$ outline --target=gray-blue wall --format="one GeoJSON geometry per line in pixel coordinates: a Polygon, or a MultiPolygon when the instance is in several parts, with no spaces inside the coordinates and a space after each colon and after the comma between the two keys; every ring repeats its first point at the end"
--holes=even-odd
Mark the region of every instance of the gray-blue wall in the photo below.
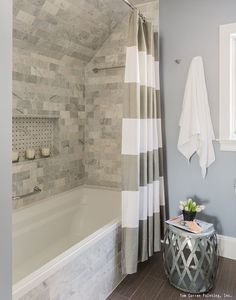
{"type": "Polygon", "coordinates": [[[0,1],[0,39],[1,43],[0,52],[0,101],[1,105],[0,110],[0,186],[0,300],[7,300],[11,299],[11,126],[12,122],[11,117],[11,97],[12,93],[11,82],[12,65],[11,67],[12,51],[12,0],[7,1],[0,1]]]}
{"type": "Polygon", "coordinates": [[[219,25],[229,23],[236,22],[236,0],[160,0],[160,25],[161,47],[161,65],[162,95],[164,103],[167,158],[168,192],[169,212],[174,216],[178,211],[178,202],[192,195],[206,203],[205,218],[215,223],[219,233],[236,237],[236,197],[233,186],[236,178],[236,152],[225,152],[219,151],[219,143],[215,142],[216,161],[209,169],[207,177],[203,181],[197,156],[195,155],[190,164],[177,150],[177,145],[179,130],[178,124],[181,111],[185,84],[189,65],[192,58],[198,55],[203,56],[212,118],[216,137],[219,135],[219,25]],[[177,58],[183,59],[179,66],[173,61],[177,58]]]}

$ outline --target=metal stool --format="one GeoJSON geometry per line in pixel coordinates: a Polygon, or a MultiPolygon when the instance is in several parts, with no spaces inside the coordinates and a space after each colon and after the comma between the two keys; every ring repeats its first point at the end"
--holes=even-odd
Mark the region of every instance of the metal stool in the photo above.
{"type": "Polygon", "coordinates": [[[164,250],[163,254],[165,271],[169,281],[173,286],[183,291],[191,293],[203,293],[208,291],[213,287],[216,275],[218,264],[218,250],[216,234],[214,228],[206,232],[199,234],[195,234],[188,232],[167,224],[164,241],[164,250]]]}

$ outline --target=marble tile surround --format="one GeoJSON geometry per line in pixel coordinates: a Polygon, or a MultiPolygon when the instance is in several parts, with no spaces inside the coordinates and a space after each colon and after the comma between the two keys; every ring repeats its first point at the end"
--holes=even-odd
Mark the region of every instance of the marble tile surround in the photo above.
{"type": "Polygon", "coordinates": [[[85,87],[84,68],[111,33],[117,24],[129,10],[120,1],[98,0],[14,0],[13,9],[13,116],[20,115],[42,117],[54,117],[58,119],[58,136],[54,137],[58,142],[52,158],[21,162],[13,165],[12,169],[13,177],[13,195],[20,195],[30,193],[36,185],[43,189],[41,193],[13,203],[13,208],[18,208],[49,196],[68,190],[84,183],[84,153],[85,113],[85,87]]]}
{"type": "Polygon", "coordinates": [[[43,56],[47,56],[61,60],[71,65],[74,63],[74,59],[77,58],[77,65],[81,66],[85,66],[95,54],[122,18],[123,16],[127,14],[128,8],[124,6],[121,1],[107,0],[18,0],[14,0],[13,11],[14,21],[14,29],[13,33],[16,46],[23,49],[27,49],[43,56]]]}
{"type": "Polygon", "coordinates": [[[116,66],[123,66],[125,63],[125,48],[127,37],[128,17],[125,17],[121,24],[117,27],[98,52],[86,68],[86,116],[85,137],[86,141],[85,152],[85,162],[86,182],[89,184],[109,186],[119,188],[121,181],[121,126],[123,111],[123,99],[125,94],[124,75],[124,68],[100,71],[97,73],[93,73],[93,68],[116,66]]]}
{"type": "MultiPolygon", "coordinates": [[[[101,0],[79,0],[85,6],[80,15],[81,25],[81,32],[74,31],[73,22],[77,16],[73,16],[73,8],[78,4],[78,0],[33,0],[29,3],[25,0],[15,0],[14,11],[15,20],[14,37],[13,74],[13,114],[53,116],[58,118],[59,133],[58,142],[58,155],[47,159],[40,159],[33,161],[27,161],[13,165],[13,194],[29,193],[36,184],[42,188],[42,192],[36,196],[26,198],[17,202],[13,206],[18,208],[49,196],[72,188],[84,183],[119,188],[121,183],[121,132],[122,106],[125,89],[123,81],[124,69],[108,70],[96,74],[92,72],[92,68],[115,65],[125,65],[125,47],[127,39],[128,14],[129,10],[121,1],[101,0]],[[81,21],[95,15],[99,11],[95,25],[103,19],[103,28],[96,31],[96,27],[87,32],[93,26],[81,21]],[[99,34],[106,26],[112,29],[104,35],[99,34]],[[72,33],[71,38],[67,39],[68,31],[72,33]],[[62,31],[60,23],[67,29],[62,31]],[[96,2],[96,9],[90,9],[96,2]],[[56,36],[48,34],[53,31],[56,36]],[[64,22],[71,18],[72,22],[64,22]],[[100,13],[105,9],[107,13],[100,13]],[[54,42],[59,38],[59,43],[54,42]]],[[[121,253],[121,234],[120,229],[115,229],[97,242],[96,246],[92,245],[66,265],[18,300],[95,300],[104,300],[122,279],[120,259],[121,253]]],[[[143,4],[140,9],[144,11],[146,16],[152,18],[157,10],[157,3],[143,4]]]]}
{"type": "Polygon", "coordinates": [[[26,49],[21,49],[14,44],[13,61],[13,116],[17,115],[47,117],[57,117],[58,133],[56,139],[57,149],[54,149],[55,156],[44,159],[39,159],[32,161],[25,161],[13,164],[12,170],[13,176],[13,194],[20,195],[31,192],[36,185],[42,189],[42,193],[21,200],[13,203],[13,207],[17,208],[32,202],[75,187],[83,183],[84,175],[84,147],[79,140],[84,138],[85,114],[85,106],[84,93],[85,89],[84,80],[84,70],[77,67],[75,59],[75,66],[69,66],[62,61],[50,57],[37,54],[26,49]]]}
{"type": "MultiPolygon", "coordinates": [[[[124,68],[101,71],[96,74],[91,70],[96,67],[116,66],[125,64],[125,48],[127,41],[128,19],[129,8],[120,1],[102,0],[96,1],[92,0],[86,1],[79,0],[81,11],[77,9],[78,2],[74,0],[33,0],[29,4],[28,0],[14,0],[13,63],[13,115],[45,116],[58,118],[58,131],[56,155],[50,158],[13,164],[13,195],[27,194],[37,185],[42,189],[41,193],[13,203],[13,208],[18,208],[47,197],[70,189],[82,184],[88,184],[121,188],[121,123],[123,111],[123,100],[125,92],[124,77],[124,68]],[[70,22],[65,23],[65,19],[75,18],[75,9],[80,16],[80,24],[74,24],[73,28],[78,25],[79,30],[75,33],[70,22]],[[95,31],[94,26],[95,22],[102,22],[99,30],[95,31]],[[108,33],[105,29],[104,35],[100,35],[105,26],[110,28],[108,33]],[[82,56],[74,55],[75,47],[82,56]],[[90,29],[90,41],[85,38],[90,29]],[[83,18],[88,20],[81,26],[83,18]],[[87,23],[91,18],[91,24],[87,23]],[[50,43],[45,42],[50,39],[50,43]]],[[[158,1],[140,4],[140,9],[149,19],[155,20],[158,13],[158,1]]],[[[155,28],[158,29],[158,22],[155,21],[155,28]]]]}
{"type": "Polygon", "coordinates": [[[104,236],[102,238],[98,238],[95,244],[88,245],[85,251],[82,250],[74,259],[49,277],[36,287],[18,300],[56,300],[60,299],[67,300],[76,300],[80,299],[87,300],[105,300],[112,291],[124,277],[121,273],[121,262],[120,258],[121,252],[121,227],[116,227],[104,236]]]}

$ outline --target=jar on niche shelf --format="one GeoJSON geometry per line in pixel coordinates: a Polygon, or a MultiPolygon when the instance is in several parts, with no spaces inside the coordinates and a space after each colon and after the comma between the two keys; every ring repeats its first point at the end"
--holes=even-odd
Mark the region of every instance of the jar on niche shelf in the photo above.
{"type": "Polygon", "coordinates": [[[46,147],[42,147],[44,148],[41,148],[41,156],[46,158],[47,157],[51,156],[50,155],[50,148],[46,147]]]}
{"type": "Polygon", "coordinates": [[[26,159],[30,160],[34,160],[35,158],[35,149],[29,148],[27,149],[26,150],[26,159]]]}

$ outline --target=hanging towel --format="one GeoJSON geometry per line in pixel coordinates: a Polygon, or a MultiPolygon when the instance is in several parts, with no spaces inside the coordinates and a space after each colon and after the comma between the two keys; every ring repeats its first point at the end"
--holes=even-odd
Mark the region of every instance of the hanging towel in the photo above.
{"type": "Polygon", "coordinates": [[[215,160],[215,156],[213,144],[213,140],[215,140],[208,101],[208,97],[205,79],[203,63],[202,57],[198,56],[199,57],[194,57],[190,65],[185,91],[181,116],[179,126],[180,124],[180,131],[178,143],[178,150],[189,160],[194,153],[196,152],[198,156],[203,178],[205,178],[207,169],[215,160]]]}

